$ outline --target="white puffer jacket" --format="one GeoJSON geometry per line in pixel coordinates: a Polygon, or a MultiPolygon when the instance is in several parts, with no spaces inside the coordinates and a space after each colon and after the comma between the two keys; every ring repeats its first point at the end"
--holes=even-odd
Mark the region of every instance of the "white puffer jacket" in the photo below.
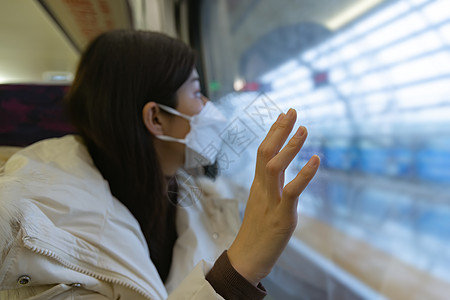
{"type": "Polygon", "coordinates": [[[85,147],[75,135],[41,141],[16,153],[6,162],[0,175],[0,299],[201,299],[222,299],[205,279],[213,261],[231,244],[240,224],[238,204],[225,181],[213,182],[205,178],[195,179],[181,170],[177,176],[179,187],[179,198],[193,205],[178,207],[176,224],[179,237],[175,244],[171,270],[165,286],[161,280],[149,257],[148,248],[137,221],[122,203],[113,197],[106,182],[94,165],[85,147]]]}

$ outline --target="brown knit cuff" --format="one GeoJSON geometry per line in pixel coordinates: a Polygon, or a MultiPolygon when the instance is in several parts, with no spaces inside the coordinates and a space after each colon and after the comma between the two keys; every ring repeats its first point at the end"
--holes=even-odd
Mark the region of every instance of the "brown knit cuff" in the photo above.
{"type": "Polygon", "coordinates": [[[206,280],[211,284],[215,291],[225,299],[230,300],[256,300],[263,299],[267,294],[265,289],[260,282],[257,287],[256,287],[248,281],[234,269],[229,260],[227,255],[227,251],[224,251],[216,261],[213,267],[206,276],[206,280]]]}

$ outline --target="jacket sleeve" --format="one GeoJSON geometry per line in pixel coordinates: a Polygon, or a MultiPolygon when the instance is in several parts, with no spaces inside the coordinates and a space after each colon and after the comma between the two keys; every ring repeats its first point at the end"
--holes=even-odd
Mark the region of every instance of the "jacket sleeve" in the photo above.
{"type": "Polygon", "coordinates": [[[220,257],[216,261],[213,267],[206,276],[206,280],[210,283],[218,294],[227,299],[252,300],[262,300],[267,294],[265,289],[260,282],[257,287],[252,284],[234,269],[228,257],[227,251],[224,251],[220,257]]]}
{"type": "Polygon", "coordinates": [[[168,300],[203,300],[211,299],[224,300],[224,298],[220,296],[206,279],[206,275],[212,267],[211,264],[201,260],[189,274],[173,292],[169,295],[168,300]]]}
{"type": "Polygon", "coordinates": [[[209,264],[203,261],[199,263],[183,282],[170,294],[169,299],[223,299],[262,300],[267,294],[265,288],[260,284],[256,287],[251,284],[234,269],[229,261],[226,250],[224,251],[211,269],[209,264]]]}

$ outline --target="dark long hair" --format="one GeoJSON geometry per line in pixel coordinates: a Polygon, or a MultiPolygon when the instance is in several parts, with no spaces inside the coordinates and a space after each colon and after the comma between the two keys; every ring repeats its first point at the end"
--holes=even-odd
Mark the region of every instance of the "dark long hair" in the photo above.
{"type": "Polygon", "coordinates": [[[195,57],[194,51],[181,41],[156,32],[125,30],[117,30],[102,34],[91,43],[82,55],[74,81],[66,98],[66,103],[71,120],[86,144],[95,164],[109,184],[112,194],[128,208],[138,221],[149,246],[151,258],[164,282],[167,277],[171,262],[171,253],[176,236],[175,227],[175,208],[169,204],[166,182],[154,147],[151,133],[147,130],[143,121],[142,112],[144,106],[149,100],[176,108],[177,101],[176,91],[188,78],[194,67],[195,57]]]}

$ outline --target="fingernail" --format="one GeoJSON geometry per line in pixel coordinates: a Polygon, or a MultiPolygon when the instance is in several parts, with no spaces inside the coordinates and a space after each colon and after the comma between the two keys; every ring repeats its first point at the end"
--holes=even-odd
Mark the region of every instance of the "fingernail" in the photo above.
{"type": "Polygon", "coordinates": [[[301,137],[305,134],[306,130],[306,129],[304,126],[300,126],[294,135],[296,137],[301,137]]]}
{"type": "Polygon", "coordinates": [[[319,165],[320,161],[320,159],[318,155],[313,155],[313,156],[308,163],[308,165],[312,166],[310,167],[315,167],[319,165]],[[315,159],[311,159],[314,157],[316,157],[315,159]]]}
{"type": "Polygon", "coordinates": [[[290,108],[287,113],[288,118],[289,117],[292,117],[294,114],[294,109],[292,108],[290,108]]]}

